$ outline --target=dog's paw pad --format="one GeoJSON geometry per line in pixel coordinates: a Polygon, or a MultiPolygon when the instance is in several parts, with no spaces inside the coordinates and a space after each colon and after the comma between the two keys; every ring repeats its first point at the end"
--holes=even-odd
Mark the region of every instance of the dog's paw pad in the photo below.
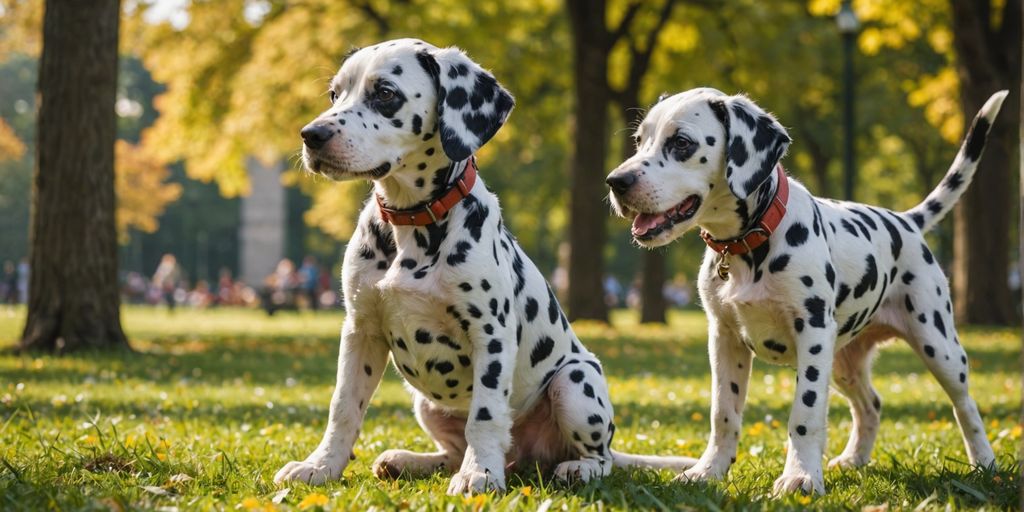
{"type": "Polygon", "coordinates": [[[866,465],[870,462],[868,458],[861,457],[854,455],[842,454],[830,460],[828,464],[829,469],[837,468],[842,469],[855,469],[866,465]]]}

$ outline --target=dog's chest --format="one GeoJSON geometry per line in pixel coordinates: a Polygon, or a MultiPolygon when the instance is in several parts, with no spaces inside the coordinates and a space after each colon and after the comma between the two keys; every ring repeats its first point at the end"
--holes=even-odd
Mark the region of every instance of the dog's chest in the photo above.
{"type": "Polygon", "coordinates": [[[796,353],[794,340],[792,334],[792,325],[786,320],[790,315],[778,304],[768,301],[740,302],[731,304],[743,342],[756,356],[771,363],[794,366],[796,362],[796,353]]]}
{"type": "Polygon", "coordinates": [[[472,368],[472,346],[458,321],[449,314],[443,294],[422,292],[404,288],[391,287],[380,289],[380,323],[382,332],[391,350],[393,362],[398,370],[410,385],[437,402],[457,410],[467,410],[472,394],[473,375],[472,368]]]}

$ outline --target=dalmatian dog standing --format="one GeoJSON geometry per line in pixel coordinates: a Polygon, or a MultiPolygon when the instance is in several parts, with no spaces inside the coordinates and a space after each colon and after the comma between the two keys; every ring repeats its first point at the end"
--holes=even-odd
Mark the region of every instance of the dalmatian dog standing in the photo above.
{"type": "Polygon", "coordinates": [[[954,206],[973,176],[989,130],[1007,92],[996,93],[982,108],[944,180],[920,205],[901,213],[873,206],[813,197],[802,185],[787,176],[779,163],[791,140],[784,127],[749,99],[702,87],[663,99],[653,107],[637,130],[637,153],[608,175],[613,208],[618,215],[633,218],[631,233],[639,246],[664,246],[697,225],[708,247],[699,275],[699,292],[708,317],[712,387],[711,440],[697,464],[677,477],[680,481],[722,479],[735,458],[753,355],[798,369],[797,386],[788,425],[789,447],[784,471],[774,484],[776,494],[795,491],[825,493],[822,460],[826,437],[828,380],[849,400],[854,425],[845,449],[829,466],[852,467],[867,465],[880,422],[881,402],[869,379],[876,344],[896,336],[907,341],[950,396],[971,464],[989,467],[996,462],[976,405],[968,393],[968,363],[953,323],[947,280],[922,238],[954,206]]]}
{"type": "Polygon", "coordinates": [[[303,161],[308,170],[335,180],[372,179],[375,199],[367,202],[344,256],[342,281],[347,314],[342,329],[337,381],[322,442],[305,460],[289,462],[275,474],[275,483],[290,480],[317,483],[339,478],[351,458],[366,410],[390,357],[413,394],[416,418],[438,447],[432,454],[388,449],[372,465],[378,477],[424,476],[439,470],[454,473],[447,493],[458,494],[505,489],[505,466],[552,468],[561,480],[583,481],[608,475],[613,465],[685,469],[697,461],[681,457],[646,457],[612,452],[613,412],[600,362],[578,341],[549,286],[502,222],[498,202],[479,178],[472,154],[500,129],[513,107],[513,97],[487,72],[456,48],[440,49],[418,40],[400,39],[362,49],[349,56],[330,84],[331,107],[303,129],[303,161]]]}

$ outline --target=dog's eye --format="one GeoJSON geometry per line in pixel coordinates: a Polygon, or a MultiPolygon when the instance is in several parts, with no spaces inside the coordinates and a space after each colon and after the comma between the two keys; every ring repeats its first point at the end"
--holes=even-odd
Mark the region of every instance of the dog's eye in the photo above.
{"type": "Polygon", "coordinates": [[[377,100],[385,102],[392,100],[395,96],[395,91],[391,89],[386,87],[382,87],[376,91],[377,100]]]}
{"type": "Polygon", "coordinates": [[[679,149],[685,149],[691,146],[693,143],[691,140],[685,137],[678,136],[674,138],[672,144],[674,148],[679,149]]]}
{"type": "Polygon", "coordinates": [[[334,104],[337,98],[337,94],[334,90],[330,90],[329,93],[330,103],[334,104]]]}

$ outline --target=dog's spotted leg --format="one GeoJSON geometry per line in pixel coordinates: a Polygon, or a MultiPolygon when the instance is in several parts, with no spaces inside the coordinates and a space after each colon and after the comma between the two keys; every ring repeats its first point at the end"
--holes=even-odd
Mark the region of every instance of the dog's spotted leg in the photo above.
{"type": "Polygon", "coordinates": [[[580,358],[584,360],[565,364],[551,380],[548,390],[556,421],[564,439],[568,441],[579,455],[577,460],[564,461],[555,468],[555,475],[564,482],[583,482],[608,475],[612,467],[612,454],[610,446],[615,431],[612,406],[608,396],[607,384],[596,359],[580,358]]]}
{"type": "Polygon", "coordinates": [[[676,481],[696,481],[717,480],[723,478],[735,460],[742,420],[742,413],[747,393],[752,359],[752,354],[742,342],[739,334],[732,328],[735,324],[709,313],[709,351],[712,374],[712,387],[711,432],[708,446],[696,464],[678,476],[676,481]]]}
{"type": "Polygon", "coordinates": [[[438,448],[438,452],[428,453],[420,453],[398,449],[389,449],[382,453],[373,464],[373,472],[380,479],[395,479],[401,476],[413,478],[426,477],[435,472],[441,471],[454,472],[461,464],[466,447],[465,434],[465,419],[451,415],[449,412],[434,404],[418,392],[414,392],[414,407],[418,423],[430,436],[438,448]]]}
{"type": "Polygon", "coordinates": [[[881,399],[871,382],[871,367],[873,356],[874,341],[863,336],[853,340],[836,354],[833,370],[835,387],[842,393],[849,403],[853,424],[848,442],[843,452],[829,462],[829,467],[854,468],[865,465],[869,462],[874,442],[879,430],[881,413],[881,399]]]}
{"type": "Polygon", "coordinates": [[[798,312],[794,321],[797,352],[796,356],[798,376],[795,398],[788,423],[789,443],[786,463],[783,473],[775,482],[774,489],[776,495],[798,491],[821,494],[825,494],[822,461],[827,434],[828,395],[837,327],[835,319],[816,308],[808,308],[808,311],[798,312]]]}
{"type": "Polygon", "coordinates": [[[907,302],[914,305],[915,311],[907,315],[907,341],[915,350],[950,398],[954,408],[954,413],[962,434],[971,464],[987,467],[995,465],[995,457],[987,437],[976,403],[968,393],[968,381],[969,367],[966,352],[959,342],[948,301],[948,284],[936,271],[935,285],[920,285],[908,290],[907,302]]]}
{"type": "MultiPolygon", "coordinates": [[[[496,283],[488,292],[486,299],[482,304],[472,302],[466,306],[470,320],[466,330],[473,347],[472,362],[474,378],[469,388],[472,394],[465,430],[465,437],[468,445],[459,471],[453,476],[448,489],[449,496],[505,489],[504,467],[511,442],[512,419],[509,400],[517,348],[515,330],[511,327],[517,324],[514,315],[503,303],[511,294],[511,286],[506,283],[496,283]]],[[[482,294],[471,294],[471,301],[479,300],[482,294]]]]}
{"type": "Polygon", "coordinates": [[[370,398],[377,387],[386,367],[388,354],[388,345],[376,336],[368,335],[353,314],[345,319],[342,331],[336,386],[331,400],[326,430],[319,445],[305,460],[289,462],[277,472],[274,478],[275,483],[294,480],[312,484],[317,484],[339,478],[352,456],[352,449],[359,432],[370,398]]]}

